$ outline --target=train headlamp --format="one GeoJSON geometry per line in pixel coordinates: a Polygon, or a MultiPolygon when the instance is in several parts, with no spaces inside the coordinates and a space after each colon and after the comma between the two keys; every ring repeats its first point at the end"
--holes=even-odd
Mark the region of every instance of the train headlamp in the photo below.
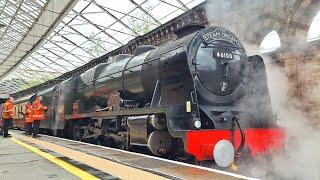
{"type": "Polygon", "coordinates": [[[198,128],[199,130],[201,127],[201,121],[200,120],[196,120],[195,122],[194,120],[194,127],[198,128]]]}

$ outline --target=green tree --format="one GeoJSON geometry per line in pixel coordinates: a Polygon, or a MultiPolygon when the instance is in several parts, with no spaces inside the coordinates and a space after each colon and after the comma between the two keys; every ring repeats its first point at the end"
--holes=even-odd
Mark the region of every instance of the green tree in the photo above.
{"type": "MultiPolygon", "coordinates": [[[[49,73],[41,74],[41,78],[37,79],[31,79],[24,84],[20,86],[20,90],[24,90],[40,84],[50,80],[60,75],[60,73],[51,73],[47,72],[49,73]]],[[[33,74],[37,72],[31,72],[33,74]]],[[[24,79],[23,81],[25,81],[24,79]]],[[[36,75],[35,76],[36,78],[36,75]]]]}
{"type": "Polygon", "coordinates": [[[32,80],[21,86],[20,89],[21,90],[27,89],[40,84],[44,82],[46,82],[38,79],[33,79],[35,80],[32,80]]]}
{"type": "Polygon", "coordinates": [[[101,55],[102,54],[106,53],[106,52],[105,48],[104,43],[101,37],[97,37],[94,33],[91,33],[89,36],[90,41],[89,42],[89,48],[87,49],[89,53],[97,57],[101,55]]]}
{"type": "MultiPolygon", "coordinates": [[[[153,21],[151,17],[148,15],[144,13],[142,14],[144,15],[138,14],[140,13],[136,13],[133,15],[134,16],[130,18],[129,25],[132,29],[132,30],[140,35],[146,34],[147,33],[151,31],[151,22],[153,21]],[[135,18],[133,17],[139,17],[139,19],[135,18]]],[[[148,12],[153,8],[150,6],[148,6],[144,9],[148,12]]]]}

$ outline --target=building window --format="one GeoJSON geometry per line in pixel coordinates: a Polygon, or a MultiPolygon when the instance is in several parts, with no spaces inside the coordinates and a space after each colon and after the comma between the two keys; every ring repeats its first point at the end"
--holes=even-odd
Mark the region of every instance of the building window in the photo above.
{"type": "Polygon", "coordinates": [[[308,33],[307,42],[316,41],[314,40],[319,40],[320,38],[320,11],[314,18],[310,26],[308,33]]]}
{"type": "Polygon", "coordinates": [[[260,53],[264,53],[273,51],[280,47],[281,47],[281,43],[278,33],[275,31],[273,31],[269,33],[265,36],[260,45],[260,53]]]}

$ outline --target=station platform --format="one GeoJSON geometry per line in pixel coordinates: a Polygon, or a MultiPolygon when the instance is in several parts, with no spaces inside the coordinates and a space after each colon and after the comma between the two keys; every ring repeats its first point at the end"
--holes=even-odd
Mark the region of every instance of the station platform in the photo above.
{"type": "Polygon", "coordinates": [[[22,177],[26,179],[48,179],[52,178],[57,179],[78,179],[72,174],[71,174],[42,157],[23,147],[8,138],[5,139],[1,138],[0,141],[0,169],[1,179],[21,179],[22,177]]]}
{"type": "Polygon", "coordinates": [[[11,138],[4,138],[0,137],[0,169],[1,179],[94,179],[254,179],[249,177],[232,173],[169,160],[152,156],[106,147],[75,141],[66,139],[43,135],[39,138],[33,138],[23,135],[21,131],[14,131],[11,138]]]}

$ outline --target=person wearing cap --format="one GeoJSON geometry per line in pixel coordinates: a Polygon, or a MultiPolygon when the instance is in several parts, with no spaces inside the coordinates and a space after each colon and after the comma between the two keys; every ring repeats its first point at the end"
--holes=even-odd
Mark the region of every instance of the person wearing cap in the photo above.
{"type": "Polygon", "coordinates": [[[37,96],[35,101],[32,103],[33,111],[33,137],[41,137],[38,135],[40,123],[41,121],[45,120],[45,112],[47,111],[47,107],[42,104],[42,96],[37,96]]]}
{"type": "Polygon", "coordinates": [[[3,108],[2,114],[3,122],[3,137],[5,138],[10,136],[10,134],[8,132],[9,127],[11,126],[14,114],[13,97],[9,97],[7,101],[4,103],[3,108]]]}

